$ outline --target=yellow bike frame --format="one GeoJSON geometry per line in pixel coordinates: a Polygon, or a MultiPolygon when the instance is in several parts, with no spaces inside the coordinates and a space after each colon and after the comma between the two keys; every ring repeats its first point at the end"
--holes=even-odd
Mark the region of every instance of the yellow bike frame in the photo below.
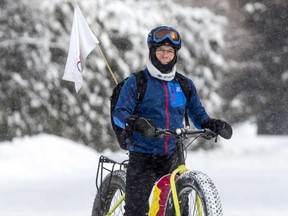
{"type": "Polygon", "coordinates": [[[176,216],[181,216],[180,212],[180,208],[179,203],[177,192],[175,181],[175,177],[178,173],[181,174],[187,171],[188,171],[188,170],[185,165],[181,165],[173,171],[170,178],[170,182],[172,194],[173,201],[175,210],[176,216]]]}
{"type": "MultiPolygon", "coordinates": [[[[180,165],[178,168],[173,171],[170,178],[170,182],[172,194],[173,202],[175,210],[175,216],[181,216],[179,202],[178,197],[175,180],[175,176],[178,174],[181,174],[188,171],[188,170],[185,165],[180,165]]],[[[202,216],[202,215],[201,200],[198,194],[196,192],[196,201],[198,216],[202,216]]]]}
{"type": "Polygon", "coordinates": [[[113,213],[122,202],[123,201],[125,200],[125,194],[123,194],[120,198],[111,209],[105,216],[111,216],[113,213]]]}

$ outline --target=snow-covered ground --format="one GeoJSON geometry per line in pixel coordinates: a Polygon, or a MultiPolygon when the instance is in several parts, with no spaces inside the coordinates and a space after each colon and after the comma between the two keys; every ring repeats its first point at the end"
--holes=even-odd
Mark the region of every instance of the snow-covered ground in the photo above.
{"type": "MultiPolygon", "coordinates": [[[[65,139],[49,135],[44,134],[33,137],[17,138],[10,142],[0,143],[0,216],[90,216],[92,205],[96,190],[95,185],[95,177],[98,160],[100,154],[89,148],[65,139]]],[[[208,152],[189,153],[187,161],[188,167],[202,171],[209,175],[216,185],[221,197],[225,216],[288,216],[288,136],[256,136],[255,128],[249,123],[235,129],[233,138],[228,141],[221,139],[221,148],[208,152]]]]}

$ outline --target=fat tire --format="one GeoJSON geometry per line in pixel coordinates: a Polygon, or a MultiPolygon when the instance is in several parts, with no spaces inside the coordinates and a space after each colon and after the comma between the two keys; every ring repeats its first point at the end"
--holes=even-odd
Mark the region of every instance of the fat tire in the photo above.
{"type": "Polygon", "coordinates": [[[106,215],[109,211],[112,201],[117,191],[123,193],[125,193],[126,179],[126,172],[122,170],[116,170],[105,177],[96,196],[94,200],[92,211],[92,216],[101,216],[106,215]]]}
{"type": "MultiPolygon", "coordinates": [[[[190,210],[184,210],[183,204],[181,208],[181,203],[185,203],[185,199],[187,200],[188,194],[194,191],[199,195],[202,205],[202,212],[203,210],[202,216],[223,216],[222,207],[219,195],[217,190],[214,184],[210,178],[205,174],[199,171],[191,171],[181,174],[176,182],[176,186],[178,195],[181,214],[181,216],[187,216],[196,215],[190,210]]],[[[175,216],[175,211],[173,205],[172,196],[171,192],[167,200],[166,205],[165,216],[175,216]]]]}

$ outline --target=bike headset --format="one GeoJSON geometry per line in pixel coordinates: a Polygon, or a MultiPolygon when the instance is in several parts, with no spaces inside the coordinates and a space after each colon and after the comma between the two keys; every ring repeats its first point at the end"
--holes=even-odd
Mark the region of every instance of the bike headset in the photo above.
{"type": "Polygon", "coordinates": [[[173,47],[177,50],[179,50],[181,47],[181,39],[180,35],[174,28],[166,26],[161,26],[151,30],[151,31],[148,35],[147,42],[149,49],[153,46],[155,46],[168,45],[173,47]]]}

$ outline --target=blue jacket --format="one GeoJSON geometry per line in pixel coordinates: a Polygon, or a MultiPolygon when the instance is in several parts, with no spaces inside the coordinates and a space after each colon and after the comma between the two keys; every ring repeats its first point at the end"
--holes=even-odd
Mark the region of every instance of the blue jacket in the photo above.
{"type": "MultiPolygon", "coordinates": [[[[149,119],[159,128],[172,129],[183,128],[183,122],[185,113],[185,109],[187,101],[178,81],[174,79],[171,81],[164,81],[155,78],[150,75],[146,68],[144,72],[147,78],[147,87],[142,101],[138,106],[136,111],[135,108],[137,100],[137,90],[136,78],[134,75],[130,76],[123,86],[120,93],[116,106],[114,110],[113,117],[115,124],[124,129],[127,118],[134,114],[149,119]]],[[[134,131],[133,136],[128,142],[128,150],[131,151],[156,155],[169,155],[176,149],[176,139],[172,136],[166,136],[163,138],[147,138],[142,136],[138,133],[134,131]]],[[[188,115],[196,128],[201,128],[200,124],[204,119],[209,118],[199,98],[195,87],[192,81],[187,78],[189,82],[191,90],[191,95],[188,106],[188,115]]]]}

